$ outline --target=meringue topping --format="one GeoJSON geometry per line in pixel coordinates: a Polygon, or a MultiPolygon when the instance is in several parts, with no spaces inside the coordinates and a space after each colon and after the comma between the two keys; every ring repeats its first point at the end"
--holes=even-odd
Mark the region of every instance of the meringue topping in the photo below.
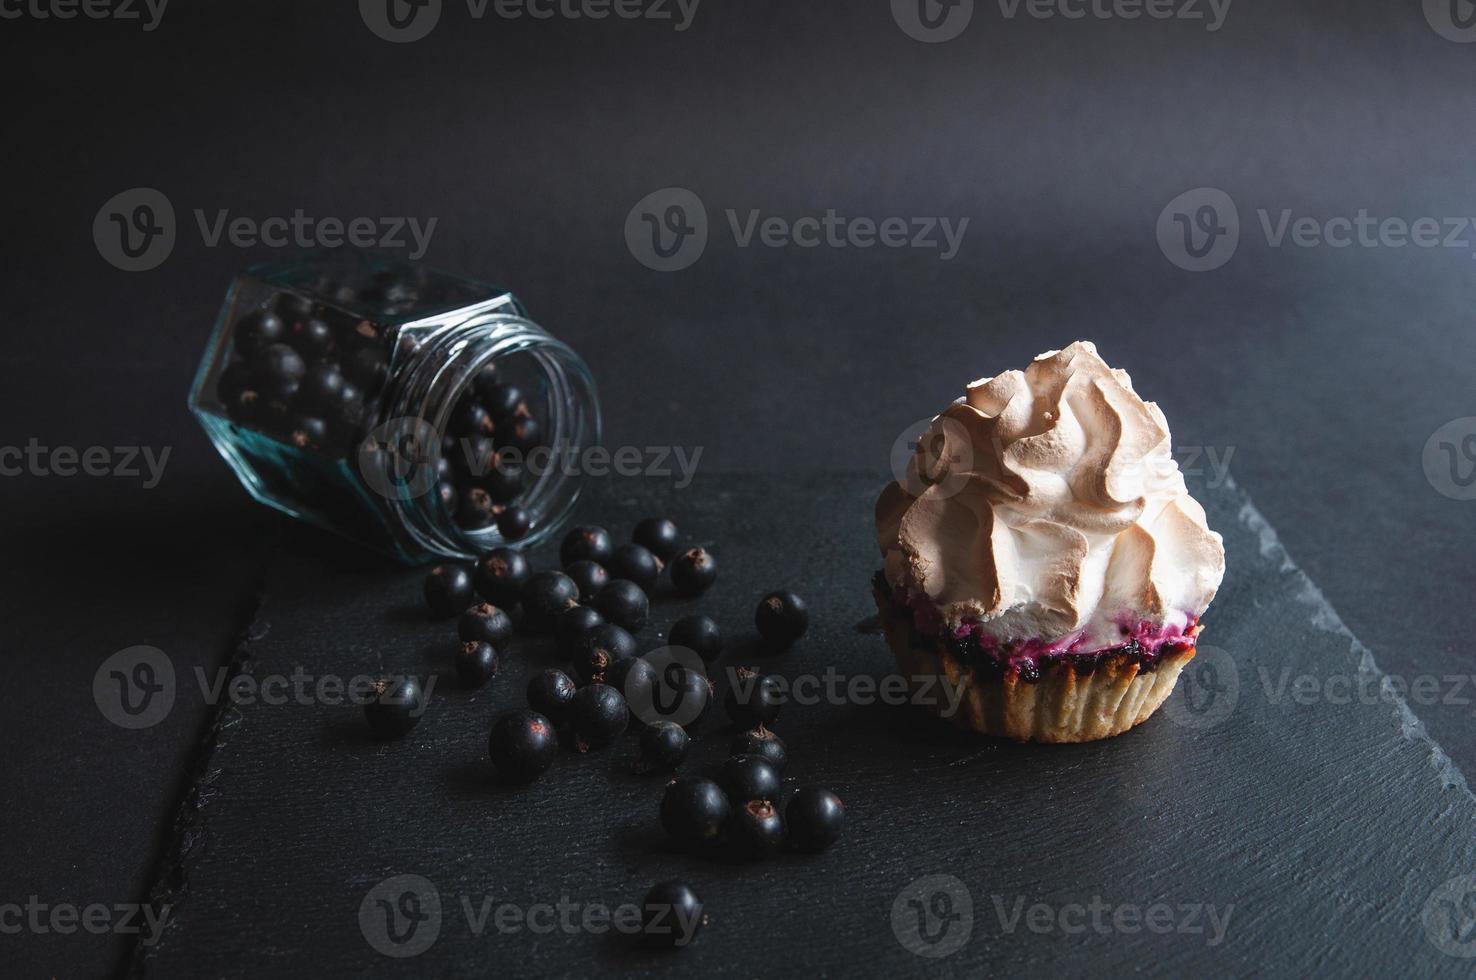
{"type": "Polygon", "coordinates": [[[948,627],[974,629],[1001,642],[1037,639],[1060,651],[1087,652],[1115,646],[1145,622],[1179,630],[1198,619],[1216,593],[1225,571],[1222,536],[1208,528],[1203,507],[1189,495],[1172,452],[1168,425],[1157,405],[1139,398],[1127,373],[1107,366],[1091,342],[1079,341],[1062,350],[1043,353],[1028,368],[977,381],[929,425],[902,479],[886,486],[876,504],[877,537],[888,581],[916,603],[925,596],[948,627]]]}

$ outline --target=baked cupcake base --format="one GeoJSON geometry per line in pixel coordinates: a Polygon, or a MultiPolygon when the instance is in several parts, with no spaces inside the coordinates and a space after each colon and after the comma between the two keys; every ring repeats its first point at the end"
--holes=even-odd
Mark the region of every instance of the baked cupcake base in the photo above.
{"type": "Polygon", "coordinates": [[[1142,656],[1126,651],[1107,651],[1099,655],[1043,658],[1033,670],[1005,667],[986,673],[962,662],[945,641],[922,634],[914,627],[910,613],[877,583],[873,590],[884,631],[901,671],[916,691],[936,677],[963,695],[956,700],[933,697],[919,698],[934,714],[960,728],[1021,741],[1068,743],[1091,741],[1117,735],[1148,719],[1171,694],[1181,672],[1196,653],[1192,642],[1163,649],[1147,664],[1142,656]]]}

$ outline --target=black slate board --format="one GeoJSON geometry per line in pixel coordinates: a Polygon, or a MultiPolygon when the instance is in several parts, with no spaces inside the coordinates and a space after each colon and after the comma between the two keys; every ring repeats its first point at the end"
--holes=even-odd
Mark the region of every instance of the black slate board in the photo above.
{"type": "MultiPolygon", "coordinates": [[[[531,788],[504,788],[490,775],[484,740],[492,717],[520,703],[527,670],[549,658],[546,642],[529,640],[489,688],[469,695],[448,674],[452,626],[424,618],[418,576],[303,529],[268,574],[263,606],[238,664],[245,675],[436,672],[434,705],[412,736],[391,745],[369,741],[357,709],[319,704],[226,708],[198,807],[157,898],[174,906],[163,940],[134,959],[136,972],[164,977],[241,976],[280,971],[318,975],[581,975],[603,969],[649,975],[1062,974],[1252,974],[1469,975],[1470,920],[1461,915],[1461,877],[1476,870],[1476,799],[1399,700],[1295,699],[1280,677],[1355,678],[1373,663],[1239,491],[1228,485],[1197,491],[1229,549],[1229,575],[1208,618],[1203,651],[1170,704],[1140,729],[1102,744],[1024,747],[958,734],[909,707],[825,703],[787,711],[776,726],[792,749],[787,781],[829,785],[848,803],[848,834],[830,853],[747,866],[713,862],[669,850],[655,818],[662,779],[627,774],[633,741],[588,757],[567,756],[531,788]],[[711,922],[692,948],[666,955],[644,952],[617,934],[474,931],[462,904],[636,903],[655,879],[687,878],[706,900],[711,922]],[[439,932],[423,953],[398,960],[376,951],[359,925],[361,902],[383,879],[408,873],[430,881],[440,901],[439,932]],[[1133,928],[1132,911],[1171,932],[1133,928]],[[1226,927],[1217,942],[1209,907],[1226,927]]],[[[811,598],[812,630],[799,647],[767,665],[784,674],[887,675],[893,666],[881,638],[859,626],[871,617],[871,505],[880,477],[851,474],[792,479],[706,476],[682,492],[646,481],[594,487],[581,514],[624,535],[640,515],[664,511],[721,557],[721,580],[705,600],[661,600],[644,638],[653,647],[674,617],[698,607],[717,616],[741,649],[758,595],[787,582],[811,598]]],[[[689,770],[721,760],[729,735],[710,720],[689,770]]]]}

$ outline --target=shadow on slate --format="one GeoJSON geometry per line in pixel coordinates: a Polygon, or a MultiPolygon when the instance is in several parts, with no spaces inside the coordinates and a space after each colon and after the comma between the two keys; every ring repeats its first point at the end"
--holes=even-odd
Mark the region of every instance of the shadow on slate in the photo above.
{"type": "MultiPolygon", "coordinates": [[[[1101,744],[1026,747],[958,734],[906,705],[789,704],[775,726],[791,747],[785,787],[814,782],[833,788],[848,804],[847,836],[827,854],[739,866],[681,854],[667,848],[655,814],[664,779],[630,775],[634,738],[592,756],[565,755],[530,787],[499,786],[486,760],[485,736],[496,713],[522,704],[527,674],[550,659],[547,642],[520,640],[502,673],[481,692],[460,691],[449,668],[454,626],[421,613],[419,572],[402,570],[304,529],[272,570],[246,674],[434,673],[433,703],[419,727],[399,743],[370,742],[357,708],[317,704],[237,705],[212,762],[213,792],[198,819],[204,855],[188,870],[163,941],[134,960],[138,973],[163,977],[310,972],[314,975],[584,975],[595,969],[642,975],[988,974],[1261,974],[1466,975],[1475,946],[1458,877],[1476,872],[1476,799],[1399,701],[1293,698],[1295,677],[1357,679],[1364,653],[1234,484],[1197,492],[1227,543],[1230,571],[1206,624],[1205,647],[1163,711],[1135,731],[1101,744]],[[706,900],[709,923],[692,948],[662,955],[579,925],[588,907],[638,903],[654,880],[683,877],[706,900]],[[548,918],[499,929],[497,906],[555,906],[548,918]],[[400,945],[385,937],[389,904],[415,914],[393,918],[400,945]],[[575,903],[563,930],[558,903],[575,903]],[[421,876],[372,891],[388,877],[421,876]]],[[[663,512],[720,557],[720,581],[703,600],[660,599],[643,639],[652,648],[677,616],[699,608],[716,616],[740,649],[752,633],[752,608],[764,590],[791,583],[812,602],[808,637],[766,666],[792,678],[805,673],[882,676],[893,668],[881,637],[869,632],[874,474],[796,478],[706,477],[685,492],[634,481],[593,487],[580,515],[625,539],[637,518],[663,512]]],[[[687,772],[720,762],[729,737],[718,712],[706,722],[687,772]]]]}

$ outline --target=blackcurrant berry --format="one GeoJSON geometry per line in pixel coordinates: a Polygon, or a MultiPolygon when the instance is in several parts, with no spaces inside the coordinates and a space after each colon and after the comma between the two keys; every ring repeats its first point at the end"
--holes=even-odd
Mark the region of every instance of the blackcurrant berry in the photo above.
{"type": "Polygon", "coordinates": [[[523,589],[522,596],[524,611],[528,626],[535,630],[550,630],[559,614],[578,603],[578,589],[571,578],[559,571],[548,570],[531,575],[523,589]]]}
{"type": "Polygon", "coordinates": [[[434,492],[437,499],[447,515],[454,518],[458,507],[458,492],[455,484],[449,481],[442,480],[437,483],[434,492]]]}
{"type": "Polygon", "coordinates": [[[294,446],[304,449],[321,449],[329,443],[330,431],[326,422],[320,418],[309,416],[300,416],[292,422],[291,429],[288,439],[294,446]]]}
{"type": "Polygon", "coordinates": [[[665,830],[674,840],[689,844],[704,844],[715,840],[720,834],[732,811],[727,797],[717,783],[709,779],[698,777],[684,777],[671,782],[664,792],[660,807],[660,819],[665,830]]]}
{"type": "Polygon", "coordinates": [[[474,597],[471,576],[461,565],[440,565],[433,568],[426,577],[423,587],[426,603],[435,615],[446,618],[460,614],[472,603],[474,597]]]}
{"type": "Polygon", "coordinates": [[[724,707],[731,720],[744,729],[770,725],[777,717],[786,699],[783,684],[774,675],[763,675],[745,668],[738,668],[734,673],[724,700],[724,707]]]}
{"type": "Polygon", "coordinates": [[[275,313],[267,311],[254,311],[238,322],[233,335],[235,347],[245,356],[251,357],[270,346],[278,343],[284,338],[286,329],[282,318],[275,313]]]}
{"type": "Polygon", "coordinates": [[[843,802],[833,792],[815,787],[803,787],[796,791],[785,808],[785,820],[790,841],[801,851],[818,852],[825,850],[842,835],[845,813],[843,802]]]}
{"type": "Polygon", "coordinates": [[[654,591],[662,566],[661,562],[648,549],[636,544],[624,544],[614,550],[605,564],[613,579],[623,579],[633,582],[649,595],[654,591]]]}
{"type": "Polygon", "coordinates": [[[577,605],[565,610],[557,615],[554,628],[558,652],[564,660],[574,660],[584,648],[585,639],[592,630],[606,622],[599,612],[589,606],[577,605]]]}
{"type": "Polygon", "coordinates": [[[450,452],[453,465],[463,476],[472,481],[479,481],[492,471],[497,463],[497,448],[493,438],[483,435],[463,435],[456,438],[450,442],[450,452]]]}
{"type": "Polygon", "coordinates": [[[289,324],[308,318],[312,315],[314,304],[310,297],[293,293],[281,293],[274,304],[275,311],[289,324]]]}
{"type": "Polygon", "coordinates": [[[703,673],[673,660],[652,665],[651,669],[637,673],[632,671],[626,679],[624,688],[633,713],[638,720],[647,724],[670,721],[689,729],[698,725],[707,715],[712,699],[712,686],[703,673]]]}
{"type": "Polygon", "coordinates": [[[345,379],[337,365],[330,362],[320,362],[309,368],[303,378],[298,392],[298,396],[302,404],[314,410],[329,414],[336,413],[341,405],[345,379]]]}
{"type": "Polygon", "coordinates": [[[626,730],[629,719],[627,706],[624,698],[617,689],[601,683],[593,683],[578,690],[571,704],[569,714],[575,749],[581,753],[607,746],[626,730]]]}
{"type": "Polygon", "coordinates": [[[512,638],[513,628],[511,620],[503,610],[489,603],[481,602],[472,606],[463,613],[458,621],[458,635],[464,641],[478,641],[485,642],[500,650],[504,649],[512,638]]]}
{"type": "Polygon", "coordinates": [[[478,401],[482,402],[485,407],[488,403],[488,394],[498,382],[498,376],[496,367],[494,363],[486,363],[473,378],[471,384],[473,392],[478,401]]]}
{"type": "Polygon", "coordinates": [[[455,667],[462,684],[471,688],[480,687],[492,678],[497,672],[500,665],[500,656],[496,647],[486,641],[469,641],[462,644],[455,657],[455,667]]]}
{"type": "Polygon", "coordinates": [[[527,698],[531,707],[551,719],[557,724],[562,723],[566,716],[577,689],[575,682],[562,670],[550,668],[540,671],[531,678],[527,687],[527,698]]]}
{"type": "Polygon", "coordinates": [[[649,613],[649,601],[646,594],[635,583],[617,578],[607,583],[595,598],[595,606],[608,621],[616,624],[633,633],[638,632],[645,626],[649,613]]]}
{"type": "Polygon", "coordinates": [[[734,756],[725,761],[718,772],[717,781],[734,805],[754,800],[774,801],[778,799],[781,786],[779,774],[769,763],[756,756],[734,756]]]}
{"type": "Polygon", "coordinates": [[[670,559],[677,551],[679,544],[679,536],[677,526],[668,519],[651,517],[644,519],[636,525],[632,538],[633,542],[645,548],[658,558],[664,561],[670,559]]]}
{"type": "Polygon", "coordinates": [[[522,394],[514,384],[503,382],[492,382],[478,392],[482,405],[496,422],[500,422],[513,416],[522,400],[522,394]]]}
{"type": "Polygon", "coordinates": [[[629,632],[616,624],[606,623],[589,630],[572,658],[572,665],[576,675],[584,685],[596,681],[611,681],[608,673],[617,663],[636,658],[637,643],[629,632]]]}
{"type": "Polygon", "coordinates": [[[696,596],[707,590],[715,581],[717,576],[717,564],[710,552],[700,547],[691,549],[681,554],[672,564],[671,575],[673,586],[678,593],[684,596],[696,596]]]}
{"type": "Polygon", "coordinates": [[[484,528],[490,525],[496,517],[495,505],[490,495],[484,488],[474,485],[462,487],[457,500],[455,513],[458,524],[463,527],[474,530],[484,528]]]}
{"type": "Polygon", "coordinates": [[[530,781],[548,769],[556,757],[558,742],[554,726],[546,717],[533,710],[515,710],[500,717],[494,724],[490,732],[488,745],[491,762],[506,779],[522,782],[530,781]]]}
{"type": "Polygon", "coordinates": [[[483,406],[471,399],[463,397],[453,407],[449,421],[449,428],[453,433],[464,436],[491,436],[495,428],[494,422],[483,406]]]}
{"type": "Polygon", "coordinates": [[[603,566],[591,561],[577,561],[566,566],[564,570],[575,582],[579,589],[581,602],[592,602],[594,598],[609,581],[609,576],[603,566]]]}
{"type": "Polygon", "coordinates": [[[525,484],[525,472],[522,468],[498,459],[484,473],[480,482],[495,503],[502,504],[510,504],[523,492],[525,484]]]}
{"type": "Polygon", "coordinates": [[[808,626],[809,619],[807,607],[803,600],[792,591],[780,590],[769,594],[762,599],[755,612],[755,626],[771,650],[780,651],[788,648],[804,634],[808,626]]]}
{"type": "Polygon", "coordinates": [[[784,825],[778,809],[771,802],[764,800],[752,800],[740,805],[735,806],[725,826],[724,833],[731,853],[736,857],[749,860],[754,860],[772,855],[782,846],[784,839],[784,825]]]}
{"type": "Polygon", "coordinates": [[[614,549],[609,533],[603,528],[595,526],[580,526],[572,529],[564,538],[560,547],[560,562],[566,566],[579,561],[591,561],[602,564],[609,560],[614,549]]]}
{"type": "Polygon", "coordinates": [[[659,721],[646,727],[642,732],[639,740],[643,771],[655,771],[675,769],[686,759],[690,741],[686,730],[676,723],[668,721],[659,721]]]}
{"type": "Polygon", "coordinates": [[[333,348],[333,332],[327,323],[318,318],[307,318],[294,321],[287,333],[289,343],[306,358],[315,360],[327,354],[333,348]]]}
{"type": "Polygon", "coordinates": [[[669,634],[670,645],[691,650],[695,653],[706,663],[712,663],[720,657],[723,649],[723,640],[719,626],[713,619],[704,615],[694,614],[679,619],[672,627],[669,634]]]}
{"type": "Polygon", "coordinates": [[[306,363],[298,352],[286,344],[278,343],[267,346],[254,355],[251,364],[253,375],[264,394],[270,397],[288,399],[295,395],[306,372],[306,363]]]}
{"type": "Polygon", "coordinates": [[[705,922],[704,905],[691,888],[683,882],[673,880],[657,883],[646,895],[642,906],[641,933],[643,940],[653,946],[665,948],[681,948],[690,944],[705,922]]]}
{"type": "Polygon", "coordinates": [[[505,609],[509,608],[521,598],[522,591],[531,576],[531,569],[523,552],[512,548],[500,547],[491,550],[479,560],[474,572],[474,584],[477,592],[491,602],[505,609]]]}
{"type": "Polygon", "coordinates": [[[503,508],[497,516],[497,526],[504,539],[512,541],[519,540],[527,536],[531,529],[531,520],[525,509],[513,503],[503,508]]]}
{"type": "Polygon", "coordinates": [[[353,351],[344,361],[342,368],[345,375],[352,383],[371,395],[376,394],[388,377],[388,365],[383,353],[376,348],[366,347],[353,351]]]}
{"type": "Polygon", "coordinates": [[[501,437],[504,444],[516,450],[525,456],[540,445],[542,437],[541,429],[536,420],[530,417],[522,416],[515,419],[508,430],[501,437]]]}
{"type": "Polygon", "coordinates": [[[405,735],[419,723],[426,706],[425,694],[418,680],[411,677],[383,679],[375,683],[373,692],[364,707],[365,718],[374,736],[381,739],[396,738],[405,735]]]}
{"type": "Polygon", "coordinates": [[[787,749],[782,739],[768,728],[761,727],[741,733],[734,737],[729,746],[730,755],[747,755],[764,759],[777,771],[781,772],[787,764],[787,749]]]}

